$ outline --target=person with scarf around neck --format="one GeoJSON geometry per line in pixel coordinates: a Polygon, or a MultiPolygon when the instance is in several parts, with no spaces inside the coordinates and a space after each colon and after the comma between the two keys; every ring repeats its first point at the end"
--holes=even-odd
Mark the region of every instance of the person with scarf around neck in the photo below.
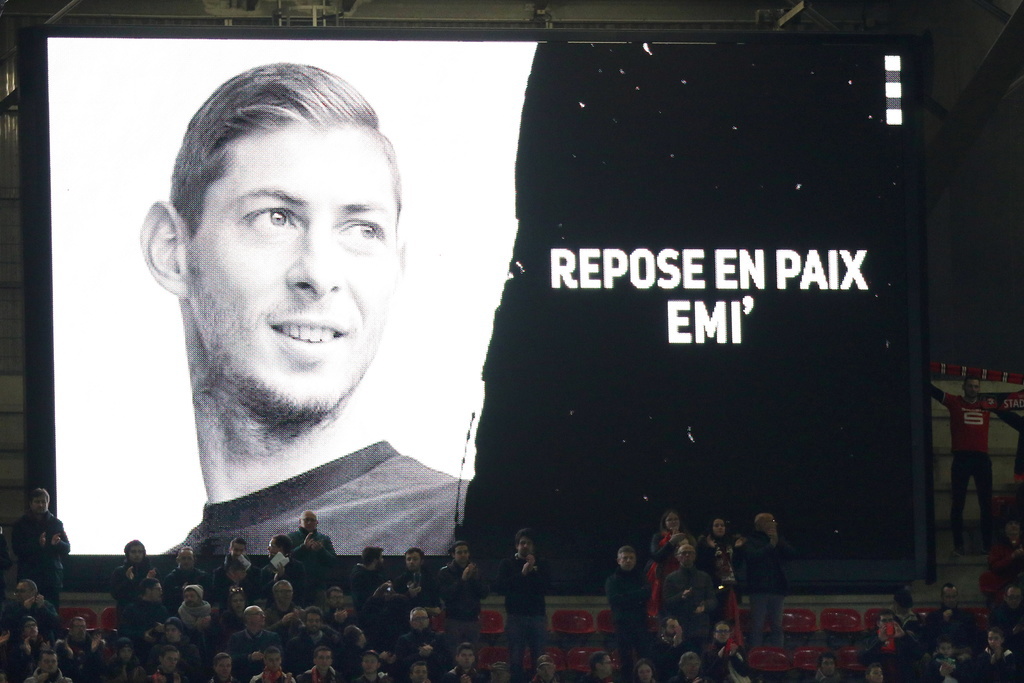
{"type": "Polygon", "coordinates": [[[263,651],[263,656],[264,668],[262,672],[253,676],[250,680],[250,683],[296,683],[293,675],[284,671],[281,666],[283,656],[280,648],[276,646],[271,646],[263,651]]]}
{"type": "Polygon", "coordinates": [[[177,615],[187,630],[193,632],[206,632],[210,629],[212,622],[212,605],[203,599],[204,593],[203,587],[198,584],[190,584],[182,588],[183,600],[177,610],[177,615]]]}
{"type": "Polygon", "coordinates": [[[652,589],[651,597],[648,603],[648,615],[654,617],[662,617],[661,609],[663,600],[662,594],[664,578],[677,569],[679,565],[675,555],[679,545],[685,542],[695,545],[694,537],[682,526],[681,518],[677,510],[669,508],[662,514],[659,525],[659,530],[652,538],[650,546],[651,557],[646,568],[646,578],[652,589]]]}
{"type": "Polygon", "coordinates": [[[320,645],[313,651],[313,666],[298,677],[297,683],[342,683],[342,680],[333,667],[333,656],[331,648],[326,645],[320,645]]]}

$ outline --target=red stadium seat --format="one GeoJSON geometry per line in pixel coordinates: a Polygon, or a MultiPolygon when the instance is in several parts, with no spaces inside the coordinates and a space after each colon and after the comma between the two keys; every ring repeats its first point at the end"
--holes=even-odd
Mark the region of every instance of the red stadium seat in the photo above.
{"type": "Polygon", "coordinates": [[[923,625],[926,620],[927,615],[933,612],[937,611],[938,607],[916,607],[911,610],[916,614],[917,614],[923,625]]]}
{"type": "Polygon", "coordinates": [[[509,659],[508,649],[504,647],[484,646],[480,650],[477,656],[477,664],[481,670],[489,671],[492,664],[500,661],[508,663],[509,659]]]}
{"type": "Polygon", "coordinates": [[[976,626],[981,630],[987,630],[989,625],[989,611],[987,608],[979,607],[966,607],[962,610],[974,615],[976,626]]]}
{"type": "Polygon", "coordinates": [[[445,629],[445,612],[440,612],[430,617],[430,627],[434,632],[443,633],[445,629]]]}
{"type": "Polygon", "coordinates": [[[97,627],[99,622],[97,614],[91,608],[85,607],[60,607],[59,614],[61,627],[67,629],[70,625],[71,619],[78,617],[83,617],[89,630],[97,627]]]}
{"type": "Polygon", "coordinates": [[[105,631],[114,632],[117,630],[118,624],[118,620],[116,607],[105,607],[100,614],[99,623],[99,628],[105,631]]]}
{"type": "Polygon", "coordinates": [[[504,631],[503,617],[500,612],[485,609],[480,611],[480,619],[481,635],[501,635],[504,631]]]}
{"type": "Polygon", "coordinates": [[[589,657],[594,653],[600,651],[600,648],[592,647],[579,647],[570,649],[566,654],[566,662],[568,670],[583,673],[589,673],[590,669],[589,662],[589,657]]]}
{"type": "Polygon", "coordinates": [[[989,604],[994,606],[1002,602],[1004,589],[1011,582],[1006,579],[990,571],[985,571],[979,577],[979,589],[986,597],[989,604]]]}
{"type": "Polygon", "coordinates": [[[577,609],[564,609],[553,612],[551,621],[552,631],[557,634],[574,635],[588,635],[596,633],[594,619],[590,611],[577,609]]]}
{"type": "Polygon", "coordinates": [[[878,617],[883,608],[870,608],[864,612],[864,629],[870,634],[875,632],[878,627],[878,617]]]}
{"type": "Polygon", "coordinates": [[[813,672],[817,670],[818,666],[818,658],[822,653],[827,651],[827,648],[816,646],[803,646],[794,650],[793,655],[793,665],[796,669],[813,672]]]}
{"type": "Polygon", "coordinates": [[[598,612],[597,623],[597,631],[604,634],[615,634],[615,629],[612,619],[612,613],[610,609],[605,609],[598,612]]]}
{"type": "Polygon", "coordinates": [[[867,669],[860,661],[860,654],[862,650],[855,646],[847,646],[836,651],[836,660],[838,668],[848,671],[855,672],[862,672],[867,669]]]}
{"type": "Polygon", "coordinates": [[[771,673],[783,673],[791,670],[793,666],[788,654],[785,649],[765,646],[761,647],[753,648],[748,654],[747,660],[750,667],[760,672],[771,673]]]}
{"type": "Polygon", "coordinates": [[[817,633],[817,619],[815,613],[811,610],[803,608],[787,608],[783,610],[782,625],[782,629],[785,635],[798,635],[803,636],[805,644],[811,635],[817,633]]]}

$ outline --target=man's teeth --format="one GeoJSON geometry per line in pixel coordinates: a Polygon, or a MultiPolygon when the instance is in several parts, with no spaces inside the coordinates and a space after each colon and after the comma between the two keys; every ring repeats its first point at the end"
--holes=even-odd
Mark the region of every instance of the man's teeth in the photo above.
{"type": "Polygon", "coordinates": [[[333,339],[336,335],[335,331],[329,328],[316,326],[288,324],[281,327],[282,331],[288,336],[294,339],[311,343],[321,343],[333,339]]]}

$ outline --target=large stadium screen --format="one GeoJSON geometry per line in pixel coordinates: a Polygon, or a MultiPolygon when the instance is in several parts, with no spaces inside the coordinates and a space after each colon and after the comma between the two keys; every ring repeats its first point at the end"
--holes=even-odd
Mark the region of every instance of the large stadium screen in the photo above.
{"type": "Polygon", "coordinates": [[[141,537],[153,552],[188,544],[217,553],[237,534],[257,542],[295,528],[302,510],[313,509],[343,555],[377,544],[393,555],[412,545],[442,555],[455,535],[471,539],[480,555],[504,556],[518,527],[534,526],[550,558],[605,559],[625,542],[646,546],[663,510],[675,507],[695,534],[720,517],[745,534],[757,512],[770,511],[799,553],[797,580],[898,580],[921,575],[926,565],[926,475],[917,73],[915,45],[902,39],[807,35],[471,33],[88,31],[63,28],[31,34],[23,65],[29,332],[29,436],[36,477],[51,476],[75,554],[117,554],[127,538],[141,537]]]}

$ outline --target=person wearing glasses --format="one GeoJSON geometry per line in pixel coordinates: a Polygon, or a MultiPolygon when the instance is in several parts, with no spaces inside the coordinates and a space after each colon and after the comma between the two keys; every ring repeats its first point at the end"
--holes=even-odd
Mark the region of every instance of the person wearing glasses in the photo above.
{"type": "Polygon", "coordinates": [[[682,625],[686,648],[698,653],[708,638],[710,628],[709,621],[709,613],[717,607],[714,582],[707,573],[695,568],[696,548],[687,542],[678,547],[676,555],[681,567],[665,578],[663,593],[663,610],[667,616],[673,616],[682,625]]]}

